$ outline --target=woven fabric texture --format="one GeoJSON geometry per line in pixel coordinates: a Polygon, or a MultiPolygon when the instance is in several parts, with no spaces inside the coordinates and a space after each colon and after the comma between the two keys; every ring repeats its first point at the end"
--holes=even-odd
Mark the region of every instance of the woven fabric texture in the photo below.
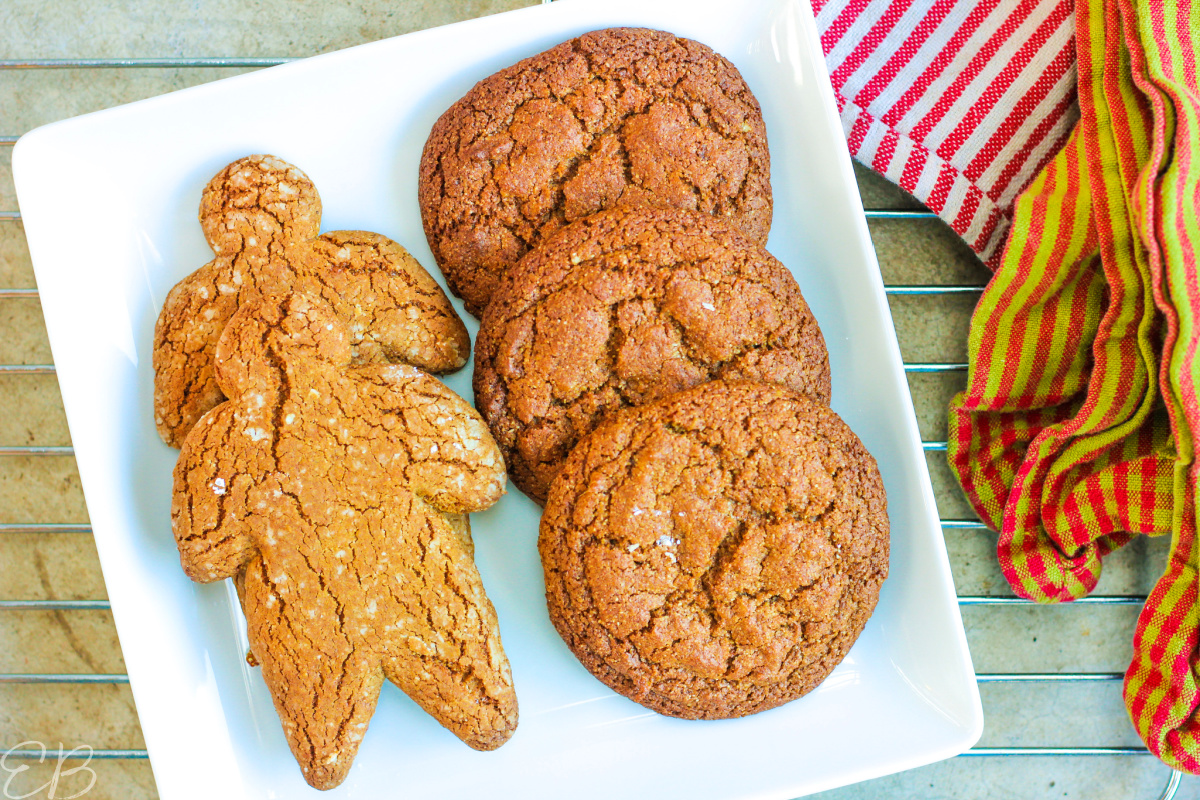
{"type": "Polygon", "coordinates": [[[1073,2],[1063,0],[811,0],[851,154],[920,199],[958,232],[989,266],[995,268],[1011,222],[1014,199],[1065,141],[1077,120],[1073,2]]]}
{"type": "Polygon", "coordinates": [[[1139,618],[1124,692],[1131,719],[1152,752],[1174,767],[1200,773],[1200,692],[1193,667],[1200,656],[1196,484],[1193,442],[1200,425],[1196,386],[1200,373],[1196,323],[1200,305],[1196,255],[1200,237],[1196,208],[1200,199],[1200,98],[1196,74],[1200,37],[1200,11],[1185,2],[1154,0],[1080,0],[1075,10],[1079,119],[1064,144],[1016,200],[1009,237],[971,323],[968,387],[951,402],[948,453],[951,466],[979,517],[999,532],[998,561],[1016,594],[1040,602],[1068,601],[1088,594],[1097,584],[1104,556],[1142,534],[1172,534],[1170,559],[1139,618]]]}

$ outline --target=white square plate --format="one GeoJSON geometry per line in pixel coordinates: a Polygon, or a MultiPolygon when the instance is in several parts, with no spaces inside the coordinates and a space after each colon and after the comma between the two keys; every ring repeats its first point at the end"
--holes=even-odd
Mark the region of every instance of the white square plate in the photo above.
{"type": "MultiPolygon", "coordinates": [[[[145,739],[162,798],[289,798],[313,795],[292,759],[261,677],[244,662],[246,633],[229,585],[194,586],[182,573],[170,531],[169,506],[175,451],[160,443],[152,421],[151,330],[169,287],[212,258],[196,219],[201,188],[221,167],[246,153],[271,152],[299,165],[316,182],[325,210],[323,229],[369,229],[393,237],[436,273],[421,227],[415,188],[420,150],[435,119],[479,78],[589,29],[633,25],[665,29],[704,42],[735,62],[762,104],[770,143],[776,214],[768,248],[793,270],[826,336],[832,364],[834,405],[879,461],[888,493],[892,530],[891,573],[874,616],[847,658],[815,692],[781,708],[737,721],[689,722],[658,716],[607,690],[577,663],[548,623],[536,547],[538,508],[517,491],[473,520],[479,567],[497,611],[521,706],[521,723],[511,742],[491,754],[469,750],[389,684],[347,780],[330,797],[430,797],[611,798],[616,797],[787,798],[926,764],[957,754],[978,740],[982,713],[901,359],[810,11],[802,0],[565,0],[555,3],[403,36],[245,75],[44,127],[20,139],[13,157],[16,184],[87,503],[145,739]]],[[[469,369],[449,378],[449,386],[470,398],[469,369]]]]}

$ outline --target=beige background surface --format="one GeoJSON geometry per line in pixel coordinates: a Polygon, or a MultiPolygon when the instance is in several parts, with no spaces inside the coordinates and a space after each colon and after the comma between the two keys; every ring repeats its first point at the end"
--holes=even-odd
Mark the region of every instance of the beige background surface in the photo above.
{"type": "MultiPolygon", "coordinates": [[[[296,2],[289,0],[119,0],[0,0],[0,59],[122,57],[305,56],[528,4],[527,0],[296,2]]],[[[1004,798],[1157,798],[1169,771],[1147,756],[1053,758],[962,758],[825,794],[821,798],[1004,798]]],[[[1118,672],[1128,664],[1136,607],[965,608],[964,618],[977,672],[1118,672]]],[[[982,686],[986,722],[982,746],[1140,745],[1125,715],[1118,682],[982,686]]],[[[0,69],[0,136],[21,134],[40,124],[236,74],[240,69],[0,69]]],[[[56,747],[144,748],[130,689],[120,685],[31,685],[0,682],[0,752],[28,739],[56,747]]],[[[110,615],[103,611],[0,610],[0,673],[123,673],[124,665],[110,615]]],[[[88,534],[0,533],[0,600],[105,598],[105,591],[91,538],[88,534]]],[[[955,236],[938,221],[875,221],[870,226],[887,284],[983,284],[989,274],[955,236]]],[[[87,512],[72,457],[0,457],[0,522],[87,522],[87,512]]],[[[966,333],[975,295],[892,299],[892,311],[906,362],[964,362],[966,333]]],[[[0,376],[0,445],[66,445],[70,440],[54,376],[0,376]]],[[[948,529],[945,533],[959,594],[1008,594],[994,560],[994,534],[948,529]]],[[[0,299],[0,365],[51,362],[37,299],[0,299]]],[[[1145,594],[1165,563],[1166,541],[1141,540],[1109,559],[1097,594],[1145,594]]],[[[156,798],[151,766],[143,760],[92,761],[97,780],[86,798],[156,798]]],[[[945,404],[964,383],[963,372],[910,378],[923,439],[945,439],[945,404]]],[[[0,288],[34,287],[32,268],[19,221],[0,221],[0,288]]],[[[940,454],[930,454],[929,463],[942,518],[971,517],[940,454]]],[[[916,203],[865,169],[858,170],[865,207],[914,208],[916,203]]],[[[7,787],[8,796],[49,797],[51,769],[34,764],[7,787]]],[[[9,147],[0,147],[0,211],[16,210],[9,147]]],[[[65,797],[86,787],[88,775],[64,775],[54,797],[65,797]]],[[[1200,798],[1200,782],[1188,778],[1178,797],[1200,798]]],[[[0,798],[16,762],[6,761],[0,773],[0,798]]],[[[204,742],[196,742],[198,768],[204,768],[204,742]]],[[[870,719],[862,720],[863,739],[872,736],[870,719]]],[[[416,74],[386,79],[420,80],[416,74]]]]}

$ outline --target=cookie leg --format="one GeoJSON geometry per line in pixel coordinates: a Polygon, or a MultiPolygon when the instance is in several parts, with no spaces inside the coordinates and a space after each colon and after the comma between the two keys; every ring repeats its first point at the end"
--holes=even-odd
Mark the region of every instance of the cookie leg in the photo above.
{"type": "MultiPolygon", "coordinates": [[[[512,736],[517,723],[517,705],[510,678],[506,690],[496,693],[489,691],[488,683],[495,683],[497,672],[490,663],[481,665],[491,673],[490,680],[478,677],[459,664],[409,653],[385,659],[383,674],[436,720],[473,749],[485,751],[498,748],[512,736]]],[[[479,658],[467,658],[472,664],[480,664],[479,658]]]]}
{"type": "MultiPolygon", "coordinates": [[[[426,623],[421,631],[413,625],[402,626],[403,633],[385,642],[384,675],[455,735],[473,748],[484,751],[497,748],[511,737],[517,723],[517,702],[509,664],[503,652],[495,610],[485,594],[483,584],[471,556],[469,538],[460,516],[450,521],[430,509],[427,523],[417,535],[420,563],[412,564],[395,599],[411,620],[426,623]]],[[[417,500],[417,508],[428,506],[417,500]]]]}
{"type": "Polygon", "coordinates": [[[336,787],[345,778],[375,709],[383,677],[377,661],[369,653],[354,648],[340,629],[340,620],[309,615],[305,609],[280,597],[268,579],[263,561],[256,557],[246,569],[243,585],[243,607],[248,623],[248,635],[253,655],[258,660],[291,749],[309,785],[322,790],[336,787]]]}

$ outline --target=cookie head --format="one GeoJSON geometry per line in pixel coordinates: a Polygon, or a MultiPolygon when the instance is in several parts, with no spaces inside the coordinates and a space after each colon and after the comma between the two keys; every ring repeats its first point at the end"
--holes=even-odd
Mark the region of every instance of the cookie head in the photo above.
{"type": "Polygon", "coordinates": [[[618,692],[658,712],[677,717],[710,719],[742,716],[778,706],[811,691],[840,662],[872,614],[888,569],[889,533],[885,494],[877,466],[855,435],[830,409],[781,386],[715,381],[647,406],[625,410],[579,443],[554,482],[542,521],[539,540],[550,618],[568,646],[591,673],[618,692]]]}
{"type": "Polygon", "coordinates": [[[828,403],[830,384],[828,357],[820,329],[790,271],[728,222],[698,212],[669,208],[623,205],[569,225],[528,254],[501,285],[485,314],[476,343],[474,385],[476,404],[503,450],[514,482],[533,499],[543,503],[551,481],[574,444],[606,417],[622,408],[646,403],[715,378],[741,378],[779,383],[828,403]]]}
{"type": "Polygon", "coordinates": [[[332,788],[344,779],[369,723],[383,680],[391,680],[470,747],[493,750],[510,738],[517,721],[516,699],[495,616],[476,568],[466,514],[489,507],[504,493],[503,459],[478,414],[440,382],[408,364],[354,364],[354,330],[319,294],[266,295],[239,308],[222,334],[216,355],[216,379],[228,399],[204,415],[187,436],[175,472],[171,523],[186,574],[201,582],[235,577],[248,626],[251,653],[261,666],[290,746],[307,780],[316,788],[332,788]]]}
{"type": "Polygon", "coordinates": [[[315,184],[298,168],[272,155],[251,155],[233,162],[214,176],[202,193],[199,218],[206,239],[217,256],[234,259],[241,258],[252,264],[283,255],[286,249],[317,236],[320,226],[321,204],[315,184]]]}
{"type": "Polygon", "coordinates": [[[766,243],[772,208],[766,135],[758,104],[733,64],[702,44],[661,31],[618,27],[584,34],[482,80],[435,123],[423,152],[417,191],[429,245],[453,292],[464,299],[467,310],[478,317],[491,299],[496,283],[521,256],[565,224],[621,203],[649,203],[695,210],[729,219],[757,243],[766,243]]]}

